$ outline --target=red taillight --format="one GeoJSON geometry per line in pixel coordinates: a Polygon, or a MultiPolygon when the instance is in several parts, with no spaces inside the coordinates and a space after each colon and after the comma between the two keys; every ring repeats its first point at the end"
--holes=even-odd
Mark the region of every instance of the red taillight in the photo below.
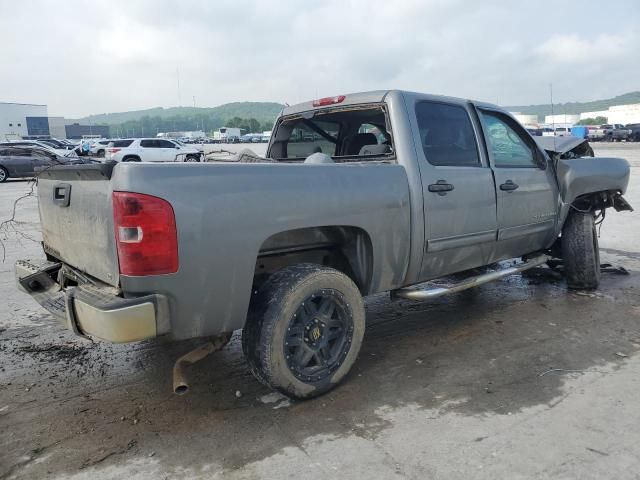
{"type": "Polygon", "coordinates": [[[313,101],[312,105],[315,107],[319,107],[324,106],[336,104],[340,103],[345,100],[346,96],[344,95],[339,95],[341,96],[327,97],[323,98],[313,101]]]}
{"type": "Polygon", "coordinates": [[[160,198],[143,194],[124,192],[113,192],[114,225],[120,272],[123,275],[137,276],[154,275],[175,273],[179,268],[177,236],[174,211],[171,205],[166,201],[160,198]]]}
{"type": "Polygon", "coordinates": [[[118,148],[107,148],[107,152],[112,153],[116,153],[122,149],[118,148]]]}

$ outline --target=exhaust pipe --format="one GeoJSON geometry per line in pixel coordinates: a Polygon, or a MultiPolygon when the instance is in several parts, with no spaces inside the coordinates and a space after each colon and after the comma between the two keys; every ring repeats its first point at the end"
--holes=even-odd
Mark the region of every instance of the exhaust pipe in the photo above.
{"type": "Polygon", "coordinates": [[[185,366],[195,363],[201,360],[212,353],[224,347],[230,340],[232,333],[226,333],[221,335],[214,337],[208,342],[196,348],[177,359],[173,368],[173,389],[175,394],[182,395],[187,393],[189,389],[189,385],[186,379],[184,370],[185,366]]]}

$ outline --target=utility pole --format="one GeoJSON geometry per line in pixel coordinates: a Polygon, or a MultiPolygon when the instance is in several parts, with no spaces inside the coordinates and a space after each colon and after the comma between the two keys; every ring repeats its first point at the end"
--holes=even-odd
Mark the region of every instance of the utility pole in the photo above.
{"type": "Polygon", "coordinates": [[[180,77],[179,68],[178,66],[176,70],[177,74],[177,82],[178,100],[178,106],[181,106],[181,101],[180,82],[180,77]]]}

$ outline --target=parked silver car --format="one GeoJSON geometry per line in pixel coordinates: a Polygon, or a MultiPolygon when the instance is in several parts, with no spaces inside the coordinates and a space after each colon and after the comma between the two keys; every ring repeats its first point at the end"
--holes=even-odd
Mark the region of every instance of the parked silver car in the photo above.
{"type": "Polygon", "coordinates": [[[0,144],[0,183],[4,182],[9,178],[26,178],[35,176],[35,169],[39,167],[45,167],[53,165],[58,165],[86,163],[76,157],[63,157],[48,149],[32,145],[17,146],[0,144]]]}

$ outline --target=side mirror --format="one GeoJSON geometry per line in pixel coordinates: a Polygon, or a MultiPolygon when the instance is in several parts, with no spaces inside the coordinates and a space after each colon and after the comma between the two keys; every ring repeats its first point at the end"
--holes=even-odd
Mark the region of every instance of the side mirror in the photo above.
{"type": "Polygon", "coordinates": [[[547,166],[547,162],[549,157],[543,152],[538,151],[537,158],[537,162],[540,169],[545,170],[546,170],[547,166]]]}
{"type": "Polygon", "coordinates": [[[180,149],[180,146],[176,145],[175,148],[176,149],[180,149]]]}

